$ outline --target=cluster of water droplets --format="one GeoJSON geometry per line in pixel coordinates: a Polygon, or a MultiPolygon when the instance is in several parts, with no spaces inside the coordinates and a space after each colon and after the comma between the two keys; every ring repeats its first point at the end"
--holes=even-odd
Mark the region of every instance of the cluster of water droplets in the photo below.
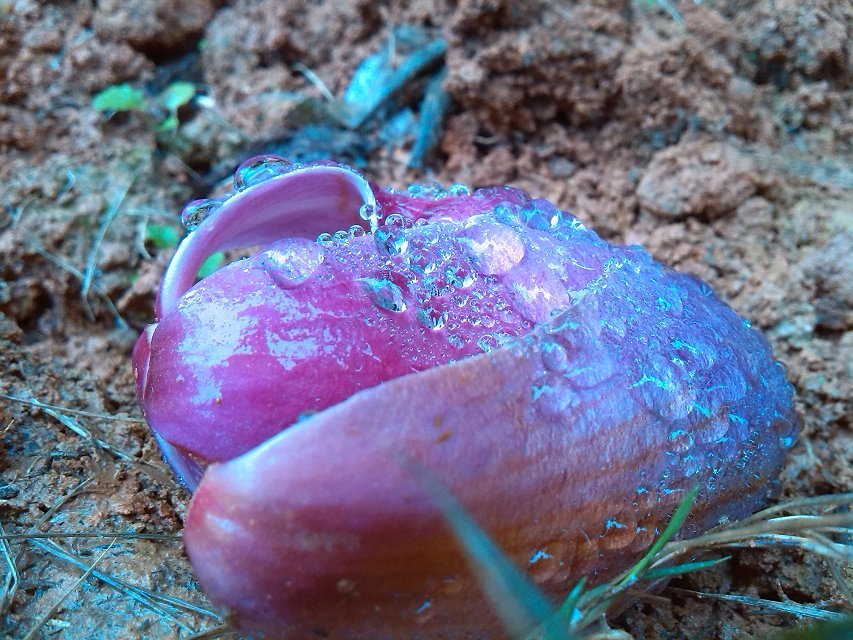
{"type": "Polygon", "coordinates": [[[180,216],[181,222],[187,230],[192,231],[200,224],[214,213],[232,197],[238,194],[273,178],[312,166],[330,165],[335,166],[345,166],[334,163],[314,162],[305,164],[301,163],[293,163],[280,156],[269,154],[252,157],[245,161],[238,167],[233,175],[233,191],[221,197],[214,198],[193,200],[184,207],[180,216]]]}
{"type": "MultiPolygon", "coordinates": [[[[333,232],[320,234],[314,243],[300,238],[286,238],[264,248],[256,258],[278,286],[288,289],[306,285],[309,278],[321,285],[337,277],[335,273],[354,269],[362,276],[356,279],[377,310],[360,315],[365,323],[393,335],[397,327],[406,325],[393,317],[404,313],[428,335],[443,335],[451,346],[470,352],[472,347],[486,352],[500,347],[515,336],[527,334],[539,319],[531,314],[528,298],[543,294],[541,281],[524,291],[525,274],[518,273],[511,295],[507,295],[509,276],[522,268],[527,253],[544,253],[539,244],[586,230],[546,201],[532,200],[517,190],[499,187],[473,191],[459,183],[446,188],[436,183],[410,186],[404,193],[387,190],[398,197],[384,200],[387,211],[379,203],[364,204],[358,212],[361,223],[333,232]],[[533,238],[536,234],[553,238],[547,241],[533,238]]],[[[234,174],[234,196],[266,181],[304,167],[273,155],[247,160],[234,174]]],[[[191,230],[227,202],[227,197],[191,202],[182,213],[182,221],[191,230]]],[[[568,265],[565,251],[560,249],[559,261],[549,257],[551,272],[551,287],[565,287],[557,275],[568,265]]]]}
{"type": "MultiPolygon", "coordinates": [[[[495,200],[495,206],[472,208],[476,213],[466,218],[460,213],[472,191],[460,183],[447,188],[435,183],[410,186],[402,196],[437,202],[434,206],[422,204],[417,216],[405,215],[407,203],[403,197],[398,209],[386,212],[378,205],[364,205],[358,213],[370,231],[356,224],[349,229],[320,235],[316,242],[329,253],[327,259],[345,265],[355,265],[365,276],[358,280],[378,310],[395,314],[409,313],[428,332],[441,332],[452,346],[462,349],[472,345],[485,352],[501,347],[514,337],[530,332],[536,321],[520,298],[507,295],[503,277],[523,263],[530,232],[575,233],[585,230],[549,203],[539,200],[504,201],[499,197],[504,191],[481,190],[473,193],[474,198],[495,200]],[[443,211],[452,211],[455,215],[443,216],[443,211]]],[[[565,287],[557,275],[565,264],[565,256],[553,265],[552,286],[565,287]]],[[[380,315],[363,318],[371,327],[383,324],[388,317],[380,315]]],[[[387,326],[392,334],[395,327],[387,326]]]]}

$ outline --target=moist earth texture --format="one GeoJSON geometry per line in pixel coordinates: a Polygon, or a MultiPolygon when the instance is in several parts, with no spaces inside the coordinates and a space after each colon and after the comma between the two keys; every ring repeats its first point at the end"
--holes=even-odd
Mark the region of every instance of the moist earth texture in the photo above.
{"type": "MultiPolygon", "coordinates": [[[[140,329],[150,322],[159,281],[184,231],[178,215],[187,200],[224,194],[235,166],[258,152],[277,153],[296,161],[326,158],[351,164],[379,184],[403,188],[412,183],[516,186],[572,212],[609,242],[643,245],[658,260],[706,280],[728,304],[766,334],[793,385],[804,426],[781,477],[782,499],[853,491],[851,411],[853,353],[853,7],[849,2],[774,0],[581,0],[417,0],[407,3],[360,0],[159,0],[44,3],[27,0],[0,0],[0,468],[0,636],[12,638],[188,638],[209,630],[234,638],[193,577],[180,537],[190,495],[173,479],[137,406],[129,354],[140,329]],[[385,88],[393,95],[368,112],[365,107],[385,88]]],[[[743,549],[723,565],[679,578],[616,613],[609,623],[636,638],[764,638],[804,622],[794,617],[692,592],[745,596],[845,610],[852,573],[797,550],[743,549]]]]}

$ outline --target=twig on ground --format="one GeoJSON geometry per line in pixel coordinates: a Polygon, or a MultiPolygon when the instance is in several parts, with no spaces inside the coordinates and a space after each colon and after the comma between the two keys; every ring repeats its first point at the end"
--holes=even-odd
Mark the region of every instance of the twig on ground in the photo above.
{"type": "Polygon", "coordinates": [[[97,476],[90,476],[78,484],[69,492],[62,497],[41,516],[32,527],[33,532],[38,531],[42,525],[50,519],[63,505],[76,496],[83,492],[84,489],[95,480],[97,476]]]}

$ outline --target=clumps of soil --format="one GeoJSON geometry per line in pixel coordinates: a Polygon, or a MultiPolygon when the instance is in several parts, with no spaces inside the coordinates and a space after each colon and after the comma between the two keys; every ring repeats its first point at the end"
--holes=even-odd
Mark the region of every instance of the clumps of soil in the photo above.
{"type": "MultiPolygon", "coordinates": [[[[853,7],[833,0],[676,3],[682,21],[646,0],[534,0],[422,0],[401,4],[239,0],[233,2],[45,3],[0,2],[0,333],[0,391],[23,401],[0,400],[0,518],[5,533],[120,532],[179,533],[188,495],[170,476],[137,409],[128,355],[139,330],[150,320],[156,287],[174,248],[156,246],[145,233],[150,223],[179,227],[176,216],[185,201],[204,194],[220,176],[205,171],[237,165],[245,149],[265,140],[311,141],[293,116],[305,96],[324,99],[312,75],[339,97],[362,59],[388,45],[393,26],[412,25],[445,38],[450,113],[423,172],[406,169],[409,144],[364,139],[363,130],[326,143],[331,150],[357,146],[367,155],[365,171],[376,183],[400,186],[429,179],[475,185],[514,184],[571,210],[610,241],[642,244],[662,261],[706,279],[734,308],[767,334],[795,389],[805,429],[781,478],[784,496],[851,491],[850,424],[853,371],[853,263],[853,119],[853,7]],[[90,106],[95,92],[127,81],[152,95],[179,78],[198,83],[201,99],[182,113],[178,130],[164,136],[146,112],[105,116],[90,106]],[[64,413],[34,403],[45,403],[88,413],[64,413]]],[[[220,624],[200,593],[178,541],[56,537],[56,543],[86,567],[108,549],[97,570],[191,604],[191,609],[142,600],[92,577],[74,589],[41,630],[67,637],[183,637],[220,624]]],[[[766,636],[795,620],[670,589],[644,598],[615,622],[637,638],[766,636]]],[[[675,582],[674,587],[844,606],[838,587],[813,555],[741,553],[731,563],[675,582]]],[[[77,566],[31,539],[9,542],[20,583],[0,612],[4,634],[23,638],[82,574],[77,566]]]]}
{"type": "Polygon", "coordinates": [[[756,191],[755,169],[750,159],[729,143],[696,140],[677,144],[659,152],[653,158],[636,188],[640,206],[659,218],[676,219],[691,217],[710,219],[732,214],[740,205],[756,191]]]}

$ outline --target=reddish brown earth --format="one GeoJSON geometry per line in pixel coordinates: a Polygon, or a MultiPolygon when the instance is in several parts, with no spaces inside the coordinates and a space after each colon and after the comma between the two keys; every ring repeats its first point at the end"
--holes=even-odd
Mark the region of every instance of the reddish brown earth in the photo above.
{"type": "MultiPolygon", "coordinates": [[[[786,0],[679,2],[683,25],[653,1],[425,0],[397,3],[272,0],[39,3],[29,0],[0,1],[0,393],[109,417],[50,412],[20,401],[0,400],[0,522],[5,533],[178,533],[189,496],[169,476],[136,406],[128,353],[140,328],[151,319],[155,288],[172,251],[146,242],[145,223],[173,224],[184,201],[203,194],[201,177],[226,175],[248,150],[267,140],[288,140],[290,150],[311,146],[294,131],[295,92],[320,97],[297,67],[303,63],[340,96],[357,62],[386,45],[392,25],[427,26],[448,40],[446,88],[453,100],[437,150],[427,157],[424,172],[406,169],[409,144],[369,144],[370,131],[342,134],[325,147],[344,156],[353,145],[371,148],[364,170],[379,183],[399,186],[431,177],[445,183],[514,184],[573,211],[610,240],[642,244],[659,259],[708,280],[737,310],[766,332],[795,386],[806,428],[783,474],[783,495],[798,497],[853,489],[850,419],[853,364],[853,37],[853,6],[846,2],[786,0]],[[154,93],[178,78],[205,88],[208,106],[183,109],[177,133],[158,137],[155,116],[135,112],[106,118],[90,106],[93,94],[125,80],[154,93]]],[[[19,579],[13,597],[0,601],[0,637],[23,638],[49,613],[36,638],[182,638],[217,625],[177,540],[34,537],[7,543],[19,579]],[[195,612],[132,596],[91,576],[74,588],[82,571],[69,561],[70,556],[112,578],[202,607],[195,612]]],[[[673,586],[844,608],[842,597],[822,560],[796,552],[740,552],[726,566],[682,579],[673,586]]],[[[697,599],[670,589],[643,600],[613,622],[639,638],[765,637],[795,620],[732,604],[697,599]]],[[[413,107],[424,82],[420,79],[408,89],[413,107]]]]}

